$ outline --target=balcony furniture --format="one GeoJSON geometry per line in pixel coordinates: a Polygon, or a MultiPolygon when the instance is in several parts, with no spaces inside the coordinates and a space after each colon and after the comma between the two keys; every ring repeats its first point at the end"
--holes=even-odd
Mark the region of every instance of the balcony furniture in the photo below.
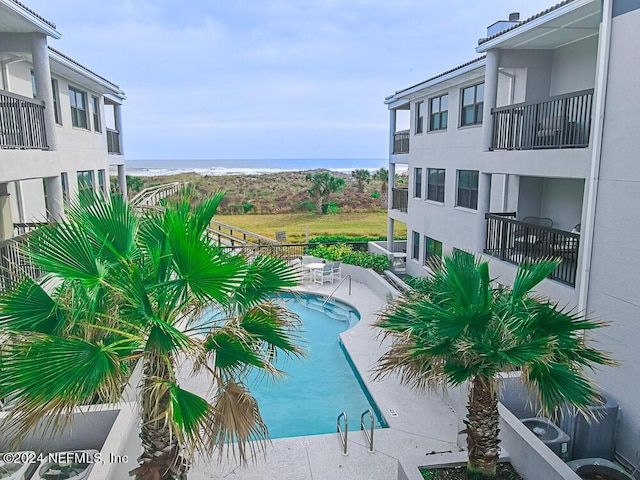
{"type": "Polygon", "coordinates": [[[312,264],[308,265],[308,269],[313,267],[313,272],[314,282],[322,285],[326,282],[333,283],[333,263],[327,263],[325,264],[320,264],[323,268],[314,268],[319,264],[312,264]]]}
{"type": "Polygon", "coordinates": [[[341,266],[341,262],[334,262],[332,266],[332,283],[336,281],[337,280],[341,280],[342,278],[341,266]]]}

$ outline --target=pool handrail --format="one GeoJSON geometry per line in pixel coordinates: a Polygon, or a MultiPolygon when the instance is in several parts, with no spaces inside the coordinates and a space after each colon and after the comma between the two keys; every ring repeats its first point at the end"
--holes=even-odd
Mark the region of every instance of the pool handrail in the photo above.
{"type": "Polygon", "coordinates": [[[361,414],[360,421],[360,426],[362,431],[363,431],[368,443],[369,447],[368,452],[373,453],[375,452],[374,447],[374,416],[373,412],[371,408],[368,409],[361,414]],[[366,426],[364,422],[364,418],[368,414],[370,418],[370,430],[368,431],[366,426]]]}
{"type": "Polygon", "coordinates": [[[337,432],[340,438],[342,446],[342,455],[348,455],[348,420],[347,413],[343,411],[337,418],[337,432]],[[341,418],[344,418],[344,433],[341,429],[341,424],[340,422],[341,418]]]}
{"type": "Polygon", "coordinates": [[[349,295],[353,294],[352,293],[352,281],[351,274],[349,274],[344,277],[336,287],[324,301],[321,306],[321,308],[324,307],[327,302],[333,297],[337,290],[348,277],[349,281],[349,295]]]}

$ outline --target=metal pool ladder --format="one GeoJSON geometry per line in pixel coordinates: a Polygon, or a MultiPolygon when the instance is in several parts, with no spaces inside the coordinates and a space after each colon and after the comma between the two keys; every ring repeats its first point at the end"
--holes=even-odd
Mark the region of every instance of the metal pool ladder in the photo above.
{"type": "Polygon", "coordinates": [[[346,412],[343,411],[337,418],[337,432],[339,435],[342,445],[342,455],[348,455],[348,442],[347,444],[348,436],[348,418],[346,412]],[[342,417],[344,420],[344,432],[341,428],[341,423],[340,421],[342,417]]]}
{"type": "Polygon", "coordinates": [[[351,295],[352,289],[352,279],[351,274],[348,274],[342,279],[336,287],[324,301],[321,306],[322,307],[332,298],[338,289],[347,278],[349,279],[349,295],[351,295]]]}
{"type": "Polygon", "coordinates": [[[374,415],[372,409],[369,409],[361,414],[360,421],[360,426],[362,431],[363,431],[368,443],[369,448],[368,451],[370,453],[375,453],[374,446],[374,415]],[[370,419],[370,428],[368,432],[365,423],[365,416],[369,415],[370,419]]]}

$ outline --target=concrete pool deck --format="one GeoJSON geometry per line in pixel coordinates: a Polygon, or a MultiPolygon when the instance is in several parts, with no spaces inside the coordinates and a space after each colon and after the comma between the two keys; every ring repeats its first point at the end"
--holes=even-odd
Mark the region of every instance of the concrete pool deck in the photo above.
{"type": "MultiPolygon", "coordinates": [[[[219,463],[214,459],[209,463],[199,459],[189,473],[190,480],[217,480],[221,479],[244,480],[385,480],[398,479],[400,464],[403,472],[401,479],[416,480],[422,478],[415,467],[434,462],[435,457],[461,451],[457,445],[459,419],[442,394],[417,392],[401,384],[398,378],[390,377],[374,382],[371,378],[371,368],[386,348],[371,326],[380,310],[386,306],[386,300],[363,284],[353,282],[352,294],[348,296],[348,283],[344,282],[333,297],[354,306],[362,315],[359,323],[340,335],[343,344],[389,428],[375,430],[374,439],[375,453],[370,453],[363,433],[359,431],[348,432],[348,456],[341,455],[341,444],[337,433],[331,434],[275,439],[266,450],[266,456],[260,455],[246,468],[229,459],[219,463]]],[[[306,284],[297,288],[301,292],[329,295],[337,284],[314,285],[306,284]]],[[[351,418],[350,423],[359,424],[359,418],[351,418]]],[[[296,405],[292,405],[292,416],[296,405]]],[[[461,461],[467,455],[461,454],[461,461]]]]}

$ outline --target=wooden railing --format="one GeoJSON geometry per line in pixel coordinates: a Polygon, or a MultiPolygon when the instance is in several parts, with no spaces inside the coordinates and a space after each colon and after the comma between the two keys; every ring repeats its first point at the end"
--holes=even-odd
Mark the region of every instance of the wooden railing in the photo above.
{"type": "Polygon", "coordinates": [[[399,210],[403,212],[407,212],[408,206],[408,188],[397,188],[393,187],[392,190],[392,209],[399,210]]]}
{"type": "Polygon", "coordinates": [[[122,154],[120,147],[120,136],[119,131],[107,128],[106,130],[107,138],[107,150],[109,154],[115,154],[119,155],[122,154]]]}
{"type": "Polygon", "coordinates": [[[39,101],[17,95],[4,91],[0,91],[0,148],[7,149],[48,149],[48,144],[46,136],[44,109],[44,103],[39,101]]]}
{"type": "Polygon", "coordinates": [[[593,89],[553,97],[543,102],[526,102],[493,109],[492,111],[494,126],[492,146],[493,150],[518,150],[541,149],[576,148],[588,147],[590,137],[593,93],[593,89]]]}
{"type": "Polygon", "coordinates": [[[211,222],[209,230],[211,234],[219,236],[220,243],[234,246],[234,244],[245,245],[243,244],[258,245],[278,245],[277,241],[271,238],[264,236],[214,220],[211,222]]]}
{"type": "Polygon", "coordinates": [[[487,221],[487,235],[484,253],[517,265],[524,262],[531,262],[537,259],[549,257],[561,259],[561,263],[551,275],[550,278],[575,287],[580,239],[580,234],[532,224],[514,219],[515,214],[498,214],[486,213],[485,217],[487,221]]]}
{"type": "Polygon", "coordinates": [[[409,130],[399,131],[394,133],[393,138],[393,154],[404,154],[409,153],[409,146],[410,134],[409,130]]]}
{"type": "Polygon", "coordinates": [[[130,204],[134,207],[145,208],[153,208],[157,206],[160,200],[176,194],[186,185],[184,182],[173,182],[171,183],[149,187],[141,191],[130,200],[130,204]]]}
{"type": "Polygon", "coordinates": [[[22,249],[24,242],[28,241],[28,233],[8,240],[0,241],[0,291],[7,289],[19,282],[26,275],[36,280],[43,273],[34,266],[30,258],[22,249]]]}

